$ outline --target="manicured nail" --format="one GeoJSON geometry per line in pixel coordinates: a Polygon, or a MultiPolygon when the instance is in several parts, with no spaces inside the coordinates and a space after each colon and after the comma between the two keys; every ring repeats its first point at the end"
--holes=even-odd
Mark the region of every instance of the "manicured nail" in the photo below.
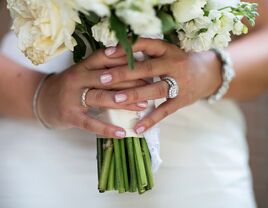
{"type": "Polygon", "coordinates": [[[136,132],[138,134],[142,134],[145,130],[145,128],[146,127],[142,126],[138,128],[137,127],[136,132]]]}
{"type": "Polygon", "coordinates": [[[120,138],[124,138],[126,134],[125,133],[124,131],[116,131],[115,134],[116,137],[120,138]]]}
{"type": "Polygon", "coordinates": [[[101,74],[100,80],[102,84],[106,84],[111,82],[112,80],[112,75],[110,74],[103,74],[102,76],[101,74]]]}
{"type": "Polygon", "coordinates": [[[148,105],[148,103],[146,102],[139,102],[141,103],[137,103],[137,106],[142,108],[146,108],[148,105]]]}
{"type": "Polygon", "coordinates": [[[110,56],[114,54],[116,51],[116,47],[109,47],[111,48],[107,48],[104,53],[105,53],[106,56],[110,56]]]}
{"type": "Polygon", "coordinates": [[[115,96],[115,102],[117,103],[121,103],[126,101],[127,100],[127,96],[124,94],[118,94],[116,95],[115,96]]]}

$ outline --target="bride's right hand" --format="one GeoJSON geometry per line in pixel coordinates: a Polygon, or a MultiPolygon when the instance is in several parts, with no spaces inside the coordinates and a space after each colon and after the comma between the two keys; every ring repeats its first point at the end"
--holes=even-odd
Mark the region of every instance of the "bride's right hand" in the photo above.
{"type": "Polygon", "coordinates": [[[87,113],[90,107],[95,107],[108,108],[119,109],[117,108],[135,111],[143,111],[146,107],[147,103],[140,103],[122,106],[115,103],[113,97],[113,90],[120,90],[145,85],[145,81],[139,80],[117,84],[105,89],[104,85],[102,83],[110,79],[109,75],[106,77],[101,76],[107,68],[127,64],[127,57],[121,57],[117,59],[108,59],[103,50],[99,50],[85,60],[78,64],[74,65],[62,73],[54,75],[47,79],[41,91],[38,103],[38,110],[42,119],[51,126],[57,128],[71,128],[75,127],[87,130],[91,132],[109,137],[124,138],[125,136],[125,130],[119,127],[104,123],[92,117],[90,117],[87,113]],[[81,104],[81,97],[82,93],[85,88],[89,88],[90,90],[87,95],[86,102],[89,108],[85,108],[81,104]],[[100,80],[100,77],[107,80],[100,80]]]}

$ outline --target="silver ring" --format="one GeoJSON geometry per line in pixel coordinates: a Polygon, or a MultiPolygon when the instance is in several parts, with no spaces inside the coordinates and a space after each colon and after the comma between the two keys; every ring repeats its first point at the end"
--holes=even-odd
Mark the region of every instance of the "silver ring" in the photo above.
{"type": "Polygon", "coordinates": [[[167,98],[170,99],[176,98],[179,94],[180,89],[178,84],[176,80],[174,78],[170,77],[167,76],[167,77],[162,78],[162,81],[164,81],[169,85],[168,94],[167,98]]]}
{"type": "Polygon", "coordinates": [[[82,95],[81,96],[81,105],[86,108],[88,108],[89,107],[86,102],[86,98],[88,93],[90,89],[89,88],[85,88],[83,91],[82,95]]]}

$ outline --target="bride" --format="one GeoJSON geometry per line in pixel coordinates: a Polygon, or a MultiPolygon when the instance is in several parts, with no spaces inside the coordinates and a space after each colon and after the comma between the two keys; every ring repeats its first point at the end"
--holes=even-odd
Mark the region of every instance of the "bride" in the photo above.
{"type": "Polygon", "coordinates": [[[182,207],[193,208],[197,207],[214,208],[255,208],[255,203],[252,188],[251,175],[248,164],[248,154],[245,136],[246,130],[243,117],[233,100],[243,100],[252,98],[267,90],[268,77],[267,66],[268,46],[262,43],[266,41],[268,32],[266,18],[267,8],[266,1],[259,1],[261,12],[258,28],[251,36],[234,42],[227,50],[233,60],[237,76],[233,81],[224,100],[211,105],[205,99],[215,93],[222,84],[221,61],[214,52],[187,55],[177,48],[163,41],[144,39],[139,40],[134,48],[155,57],[153,62],[149,61],[136,63],[137,69],[133,71],[127,70],[125,58],[120,48],[111,48],[94,53],[81,64],[73,65],[71,54],[67,53],[39,67],[32,66],[17,50],[15,35],[11,33],[7,35],[2,44],[2,53],[0,57],[0,113],[2,117],[0,121],[0,179],[1,183],[0,204],[2,208],[67,207],[148,207],[182,207]],[[141,134],[168,116],[166,120],[161,122],[161,154],[164,162],[155,177],[156,187],[145,195],[108,193],[98,194],[97,187],[95,133],[112,137],[121,138],[125,136],[125,130],[120,127],[105,124],[92,117],[86,115],[80,104],[81,90],[85,87],[94,88],[88,92],[85,102],[89,108],[96,107],[116,108],[140,111],[146,108],[147,100],[167,97],[168,87],[165,82],[147,85],[142,78],[167,75],[176,79],[182,89],[178,97],[164,103],[147,117],[140,121],[133,129],[141,134]],[[58,72],[46,79],[40,93],[38,107],[41,120],[56,130],[47,130],[35,123],[32,108],[33,95],[44,73],[58,72]]]}

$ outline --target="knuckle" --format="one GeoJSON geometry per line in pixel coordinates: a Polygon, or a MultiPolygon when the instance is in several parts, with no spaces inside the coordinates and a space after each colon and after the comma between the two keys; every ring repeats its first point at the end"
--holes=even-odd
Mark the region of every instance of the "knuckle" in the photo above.
{"type": "Polygon", "coordinates": [[[147,125],[147,128],[149,128],[155,125],[156,123],[155,119],[151,116],[149,117],[148,117],[146,121],[147,125]]]}
{"type": "Polygon", "coordinates": [[[120,70],[118,71],[117,72],[117,76],[118,80],[123,81],[126,79],[126,75],[125,71],[121,70],[120,70]]]}
{"type": "Polygon", "coordinates": [[[88,119],[84,118],[82,119],[81,120],[81,124],[80,125],[82,129],[92,130],[92,125],[91,121],[90,123],[88,119]]]}
{"type": "Polygon", "coordinates": [[[98,103],[102,103],[105,99],[105,94],[103,90],[97,90],[95,94],[95,98],[98,103]]]}
{"type": "Polygon", "coordinates": [[[140,97],[138,90],[134,89],[133,89],[130,94],[130,96],[129,96],[132,101],[137,101],[141,98],[140,97]]]}
{"type": "Polygon", "coordinates": [[[152,74],[153,70],[153,66],[151,61],[149,60],[143,62],[143,67],[147,74],[150,75],[152,74]]]}
{"type": "Polygon", "coordinates": [[[165,97],[166,97],[167,91],[167,90],[165,86],[166,85],[161,85],[163,84],[159,85],[158,84],[157,91],[158,95],[160,98],[165,97]]]}
{"type": "Polygon", "coordinates": [[[109,127],[104,127],[102,131],[102,134],[105,136],[113,136],[112,131],[109,127]]]}

